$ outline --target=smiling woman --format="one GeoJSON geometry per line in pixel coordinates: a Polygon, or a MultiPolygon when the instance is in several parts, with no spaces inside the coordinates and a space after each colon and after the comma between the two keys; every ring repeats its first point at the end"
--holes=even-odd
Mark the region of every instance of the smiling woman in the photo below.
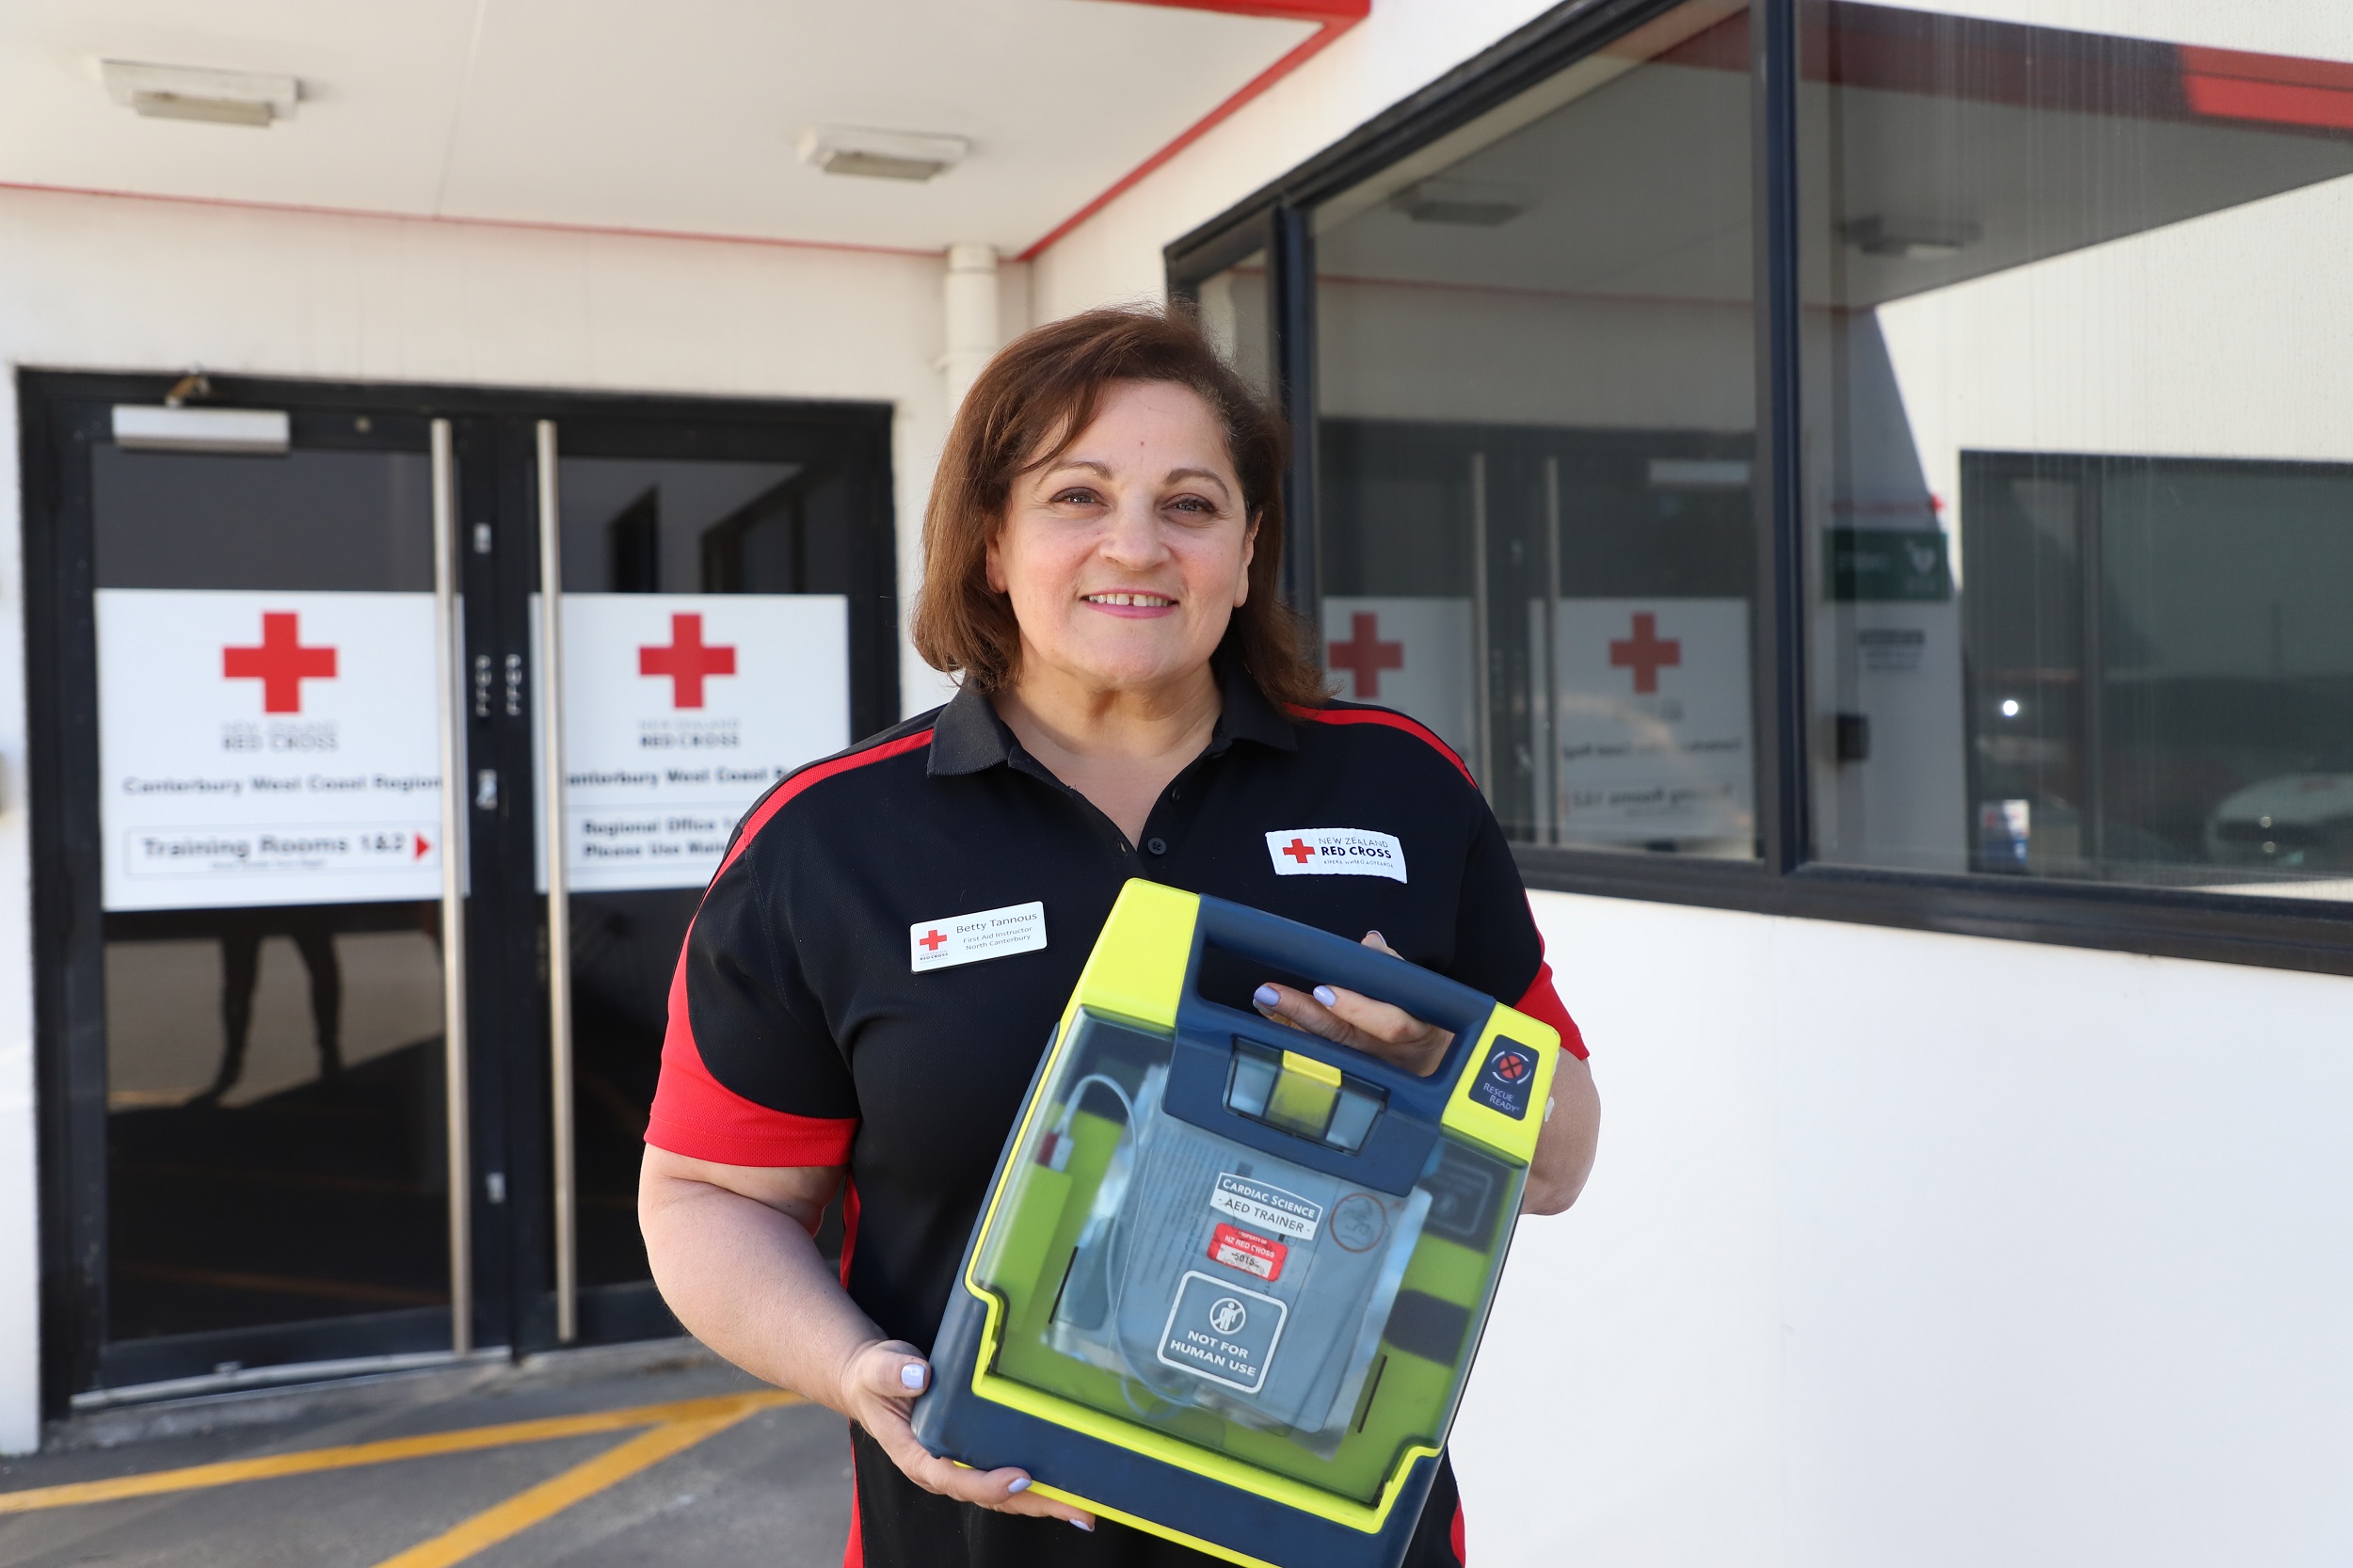
{"type": "MultiPolygon", "coordinates": [[[[1508,843],[1457,757],[1403,714],[1329,700],[1277,590],[1285,430],[1187,315],[1107,310],[1057,322],[1015,343],[982,373],[957,415],[925,520],[927,579],[913,619],[917,649],[962,686],[954,700],[783,779],[744,820],[694,921],[679,972],[641,1188],[640,1215],[657,1281],[682,1322],[721,1353],[850,1417],[858,1486],[850,1563],[1185,1566],[1210,1560],[1176,1543],[1105,1523],[1017,1467],[969,1468],[924,1450],[909,1426],[962,1250],[1042,1047],[1122,886],[1135,876],[1234,901],[1361,939],[1516,1005],[1560,1029],[1565,1048],[1524,1207],[1553,1213],[1574,1201],[1592,1160],[1599,1113],[1577,1031],[1556,995],[1508,843]],[[832,1278],[809,1238],[837,1192],[848,1217],[842,1273],[832,1278]]],[[[1450,1037],[1401,1010],[1308,977],[1226,976],[1269,1016],[1426,1074],[1450,1037]]],[[[1442,1464],[1405,1561],[1415,1568],[1460,1561],[1452,1473],[1442,1464]]]]}

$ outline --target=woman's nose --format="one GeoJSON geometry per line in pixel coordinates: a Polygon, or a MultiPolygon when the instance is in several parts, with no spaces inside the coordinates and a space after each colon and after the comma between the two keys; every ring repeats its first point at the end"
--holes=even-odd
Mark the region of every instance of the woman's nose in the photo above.
{"type": "Polygon", "coordinates": [[[1169,554],[1149,499],[1123,498],[1110,518],[1101,550],[1104,557],[1126,568],[1154,567],[1166,559],[1169,554]]]}

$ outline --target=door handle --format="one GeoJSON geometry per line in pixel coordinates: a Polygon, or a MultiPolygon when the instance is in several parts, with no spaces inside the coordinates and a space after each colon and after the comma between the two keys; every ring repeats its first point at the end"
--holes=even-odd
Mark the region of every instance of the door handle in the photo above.
{"type": "Polygon", "coordinates": [[[469,1094],[462,851],[465,784],[463,720],[467,700],[462,626],[457,614],[457,546],[451,424],[446,419],[434,419],[430,427],[435,576],[435,610],[440,762],[440,915],[452,1351],[459,1358],[472,1352],[472,1306],[469,1094]]]}
{"type": "Polygon", "coordinates": [[[542,420],[536,424],[536,470],[540,559],[541,615],[539,618],[540,720],[543,762],[540,794],[542,839],[547,873],[548,957],[556,1336],[560,1344],[573,1341],[578,1332],[577,1176],[575,1155],[569,930],[567,865],[561,629],[561,552],[555,423],[542,420]]]}

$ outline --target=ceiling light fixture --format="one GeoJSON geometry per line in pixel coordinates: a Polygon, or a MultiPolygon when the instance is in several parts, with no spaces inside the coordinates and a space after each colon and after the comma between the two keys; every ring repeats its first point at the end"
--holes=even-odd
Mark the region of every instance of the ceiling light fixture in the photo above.
{"type": "Polygon", "coordinates": [[[1415,222],[1494,228],[1519,216],[1535,204],[1533,193],[1523,187],[1497,183],[1433,177],[1408,186],[1390,199],[1390,205],[1415,222]]]}
{"type": "Polygon", "coordinates": [[[294,76],[212,70],[106,59],[100,62],[100,76],[111,99],[142,116],[266,128],[279,119],[291,118],[300,94],[299,81],[294,76]]]}
{"type": "Polygon", "coordinates": [[[800,159],[825,173],[920,182],[931,179],[960,163],[970,152],[970,142],[962,136],[833,126],[812,126],[803,132],[797,141],[800,159]]]}
{"type": "Polygon", "coordinates": [[[1868,255],[1907,260],[1946,260],[1982,237],[1981,224],[1966,219],[1898,217],[1874,215],[1847,222],[1842,229],[1848,243],[1868,255]]]}

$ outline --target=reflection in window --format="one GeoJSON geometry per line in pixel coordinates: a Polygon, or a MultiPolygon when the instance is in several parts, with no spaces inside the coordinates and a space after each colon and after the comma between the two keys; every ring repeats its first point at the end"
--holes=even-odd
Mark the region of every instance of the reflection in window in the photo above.
{"type": "Polygon", "coordinates": [[[1338,696],[1399,708],[1426,722],[1465,756],[1512,836],[1526,842],[1739,856],[1754,854],[1751,608],[1755,551],[1750,488],[1753,414],[1748,46],[1744,7],[1713,0],[1679,7],[1317,210],[1321,633],[1338,696]]]}
{"type": "Polygon", "coordinates": [[[2353,872],[2353,465],[2344,296],[2333,280],[2353,218],[2353,64],[2305,56],[2345,53],[2342,24],[2265,12],[2287,54],[2250,54],[2076,30],[2100,8],[2049,1],[2042,27],[1962,15],[1977,0],[1926,9],[1806,0],[1801,134],[1804,187],[1805,397],[1816,849],[1854,864],[2345,896],[2353,872]]]}

